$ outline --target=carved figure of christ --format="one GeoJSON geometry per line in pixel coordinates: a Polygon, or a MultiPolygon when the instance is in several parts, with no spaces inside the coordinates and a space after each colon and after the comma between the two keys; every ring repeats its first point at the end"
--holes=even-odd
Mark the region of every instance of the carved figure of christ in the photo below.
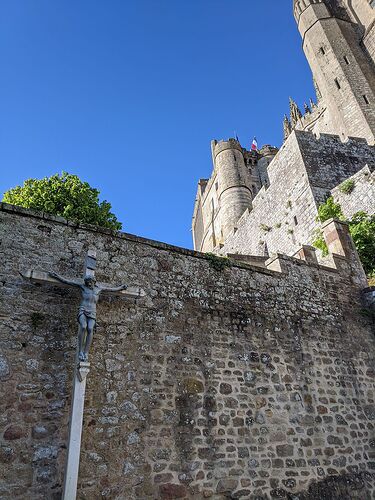
{"type": "Polygon", "coordinates": [[[101,292],[111,293],[111,292],[115,293],[126,289],[127,285],[121,285],[117,287],[106,287],[97,284],[95,278],[92,276],[86,276],[83,281],[83,283],[77,283],[77,282],[63,277],[54,272],[50,272],[49,275],[64,284],[80,288],[82,292],[82,299],[79,308],[77,318],[79,325],[79,336],[78,340],[79,346],[79,360],[86,362],[88,361],[88,353],[92,342],[94,330],[96,323],[96,306],[101,292]]]}
{"type": "Polygon", "coordinates": [[[34,270],[29,270],[20,273],[24,278],[29,279],[33,282],[45,284],[58,284],[70,286],[81,289],[81,301],[77,316],[77,320],[79,325],[78,338],[78,353],[80,362],[87,362],[89,350],[92,342],[96,321],[96,307],[101,293],[112,293],[121,296],[137,299],[142,297],[146,294],[138,287],[127,287],[127,285],[121,285],[117,287],[113,287],[97,283],[95,278],[96,258],[96,253],[94,249],[89,249],[86,256],[84,268],[83,279],[66,278],[54,272],[46,272],[34,270]]]}

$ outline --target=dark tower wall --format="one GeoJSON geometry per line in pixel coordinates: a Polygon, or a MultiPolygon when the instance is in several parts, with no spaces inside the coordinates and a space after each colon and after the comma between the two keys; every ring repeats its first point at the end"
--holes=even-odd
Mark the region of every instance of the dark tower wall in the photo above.
{"type": "Polygon", "coordinates": [[[373,62],[364,47],[361,35],[361,26],[353,22],[344,4],[336,1],[299,0],[294,2],[294,13],[303,42],[303,48],[307,58],[320,93],[322,102],[321,106],[326,108],[322,122],[315,128],[320,132],[326,132],[340,135],[343,140],[350,136],[366,138],[370,143],[374,143],[375,129],[375,74],[373,62]]]}

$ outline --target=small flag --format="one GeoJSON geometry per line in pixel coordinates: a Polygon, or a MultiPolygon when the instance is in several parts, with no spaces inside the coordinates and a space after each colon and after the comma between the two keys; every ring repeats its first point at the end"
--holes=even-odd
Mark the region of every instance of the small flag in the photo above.
{"type": "Polygon", "coordinates": [[[258,144],[256,138],[257,137],[254,137],[251,147],[251,151],[257,151],[258,149],[258,144]]]}

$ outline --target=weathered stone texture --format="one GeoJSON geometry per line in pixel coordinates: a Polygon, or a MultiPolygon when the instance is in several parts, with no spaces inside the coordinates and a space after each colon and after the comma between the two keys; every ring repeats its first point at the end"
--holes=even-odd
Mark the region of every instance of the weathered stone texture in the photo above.
{"type": "Polygon", "coordinates": [[[363,41],[363,45],[373,63],[375,64],[375,24],[372,24],[372,25],[368,30],[365,35],[363,41]]]}
{"type": "Polygon", "coordinates": [[[254,255],[263,255],[269,252],[280,252],[292,254],[305,242],[307,242],[306,235],[315,227],[314,216],[316,212],[316,205],[309,184],[309,180],[303,162],[298,143],[297,132],[290,136],[268,168],[269,182],[269,188],[263,187],[254,199],[252,210],[244,214],[238,223],[238,229],[231,234],[225,241],[224,246],[220,249],[220,253],[234,253],[254,255]]]}
{"type": "Polygon", "coordinates": [[[322,134],[318,140],[311,132],[293,131],[268,168],[269,188],[263,187],[254,199],[252,211],[246,211],[238,223],[238,227],[226,240],[218,251],[222,254],[236,254],[263,255],[267,253],[282,252],[292,256],[303,244],[312,243],[315,237],[317,208],[331,193],[342,201],[344,214],[348,216],[361,209],[369,213],[375,213],[373,174],[375,163],[375,149],[365,141],[352,139],[344,143],[336,136],[322,134]],[[351,195],[342,196],[336,187],[354,175],[356,188],[351,195]]]}
{"type": "Polygon", "coordinates": [[[54,270],[69,276],[80,276],[83,258],[89,246],[97,249],[99,281],[139,284],[148,295],[137,304],[125,298],[103,298],[98,306],[98,324],[91,355],[92,367],[87,384],[79,488],[79,499],[265,498],[332,499],[352,498],[370,499],[374,491],[375,449],[374,338],[368,316],[362,315],[358,289],[353,285],[345,259],[340,259],[341,272],[289,258],[279,258],[280,272],[236,264],[217,272],[201,254],[126,235],[118,235],[30,215],[27,211],[1,208],[1,278],[0,329],[2,397],[0,401],[0,498],[60,499],[67,434],[73,359],[77,333],[76,318],[79,296],[73,290],[24,282],[18,271],[27,269],[54,270]]]}
{"type": "MultiPolygon", "coordinates": [[[[295,0],[295,16],[303,42],[303,48],[317,85],[321,116],[316,117],[315,121],[307,124],[307,130],[336,134],[344,139],[351,136],[366,138],[370,143],[374,145],[375,123],[375,89],[374,66],[371,52],[372,36],[369,12],[375,21],[374,11],[367,5],[367,15],[369,26],[367,35],[362,44],[363,29],[360,25],[358,16],[352,16],[353,5],[345,6],[337,0],[326,0],[319,2],[308,0],[303,3],[295,0]]],[[[297,127],[304,126],[304,120],[301,120],[297,127]]],[[[354,10],[360,10],[357,4],[354,10]]],[[[360,0],[363,4],[366,0],[360,0]]]]}
{"type": "Polygon", "coordinates": [[[368,166],[366,166],[350,178],[354,183],[353,190],[348,193],[343,192],[340,186],[334,188],[331,192],[336,202],[339,203],[346,217],[351,218],[356,212],[364,210],[371,214],[375,213],[375,170],[371,171],[368,166]]]}

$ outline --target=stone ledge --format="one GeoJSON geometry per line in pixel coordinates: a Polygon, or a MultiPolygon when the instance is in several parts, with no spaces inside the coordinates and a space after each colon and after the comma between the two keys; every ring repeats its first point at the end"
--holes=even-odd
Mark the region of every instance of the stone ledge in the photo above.
{"type": "MultiPolygon", "coordinates": [[[[61,225],[65,225],[77,229],[111,236],[114,238],[118,238],[171,252],[178,253],[187,256],[207,260],[207,254],[200,252],[137,236],[132,234],[119,232],[97,226],[70,221],[62,217],[49,214],[1,202],[0,205],[0,212],[5,212],[24,217],[29,217],[43,220],[61,225]]],[[[305,260],[282,254],[275,254],[264,264],[259,266],[238,260],[231,260],[231,267],[239,268],[263,274],[274,276],[287,276],[289,265],[296,266],[301,266],[310,268],[314,268],[319,271],[337,274],[338,270],[337,268],[305,261],[305,260]],[[275,264],[268,267],[273,261],[275,264]]],[[[336,255],[343,261],[346,261],[346,257],[336,255]]],[[[243,256],[250,260],[252,256],[243,256]]]]}
{"type": "MultiPolygon", "coordinates": [[[[87,224],[74,222],[66,219],[60,216],[56,216],[43,212],[41,212],[1,202],[0,205],[0,212],[7,212],[19,216],[40,219],[53,223],[69,226],[73,228],[96,233],[109,235],[113,237],[139,243],[156,248],[162,249],[167,251],[174,252],[188,256],[207,260],[206,254],[204,253],[176,246],[155,240],[145,238],[128,233],[114,231],[109,229],[87,224]]],[[[270,275],[275,274],[274,272],[254,266],[240,262],[232,262],[232,267],[242,268],[270,275]]]]}

